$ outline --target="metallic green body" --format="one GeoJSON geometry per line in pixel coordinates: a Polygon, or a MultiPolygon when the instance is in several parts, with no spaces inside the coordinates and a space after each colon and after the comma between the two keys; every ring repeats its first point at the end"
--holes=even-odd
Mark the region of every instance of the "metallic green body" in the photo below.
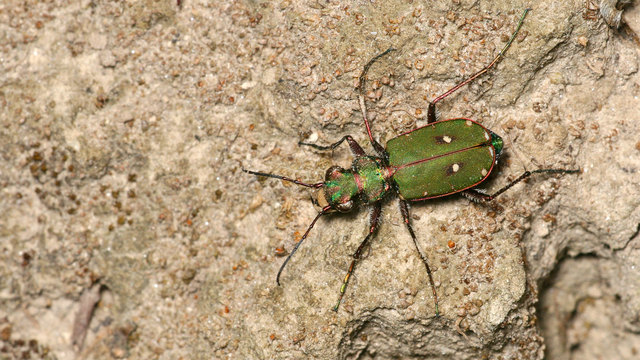
{"type": "Polygon", "coordinates": [[[359,183],[359,185],[363,191],[361,193],[360,200],[365,203],[372,203],[380,200],[390,188],[384,174],[384,166],[379,158],[371,157],[365,156],[367,157],[359,157],[354,160],[352,167],[358,176],[356,179],[359,183]]]}
{"type": "Polygon", "coordinates": [[[481,182],[489,175],[502,148],[502,139],[476,122],[468,119],[452,119],[433,123],[406,133],[390,140],[385,147],[389,157],[389,166],[401,197],[406,200],[416,201],[448,195],[470,188],[481,182]]]}
{"type": "Polygon", "coordinates": [[[472,120],[461,118],[436,122],[408,132],[390,140],[387,144],[388,164],[381,158],[368,156],[357,156],[349,170],[335,166],[327,170],[322,192],[327,204],[340,211],[351,211],[354,199],[366,204],[377,202],[383,198],[394,183],[401,199],[416,201],[449,195],[475,186],[484,180],[490,173],[503,146],[502,138],[472,120]]]}
{"type": "Polygon", "coordinates": [[[356,197],[359,191],[356,183],[354,179],[355,178],[353,172],[342,169],[344,171],[335,171],[331,173],[328,170],[326,179],[324,183],[323,189],[326,199],[329,204],[339,204],[347,202],[356,197]]]}
{"type": "Polygon", "coordinates": [[[390,186],[384,174],[385,167],[379,158],[367,156],[360,156],[355,159],[350,170],[346,170],[339,167],[332,167],[327,172],[324,184],[323,190],[327,203],[336,205],[347,203],[353,199],[358,198],[358,200],[366,204],[375,202],[380,200],[390,188],[390,186]]]}

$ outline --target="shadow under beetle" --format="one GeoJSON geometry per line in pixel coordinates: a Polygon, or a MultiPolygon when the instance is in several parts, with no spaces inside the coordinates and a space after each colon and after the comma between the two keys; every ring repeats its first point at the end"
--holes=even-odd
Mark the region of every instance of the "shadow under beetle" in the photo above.
{"type": "Polygon", "coordinates": [[[540,169],[526,172],[491,195],[474,188],[488,177],[496,164],[503,148],[502,138],[473,120],[460,118],[436,121],[435,104],[489,70],[500,60],[515,38],[523,23],[525,17],[530,9],[526,9],[520,19],[516,29],[504,47],[489,65],[430,102],[427,115],[427,125],[402,134],[388,141],[385,148],[373,138],[367,117],[365,101],[365,81],[368,70],[378,59],[395,49],[390,48],[370,60],[365,66],[359,78],[359,102],[368,136],[376,155],[367,155],[360,145],[349,134],[328,147],[299,141],[299,145],[309,146],[319,150],[333,150],[346,140],[355,157],[350,169],[333,166],[328,169],[324,181],[312,184],[279,175],[242,169],[245,173],[288,181],[298,185],[318,189],[317,202],[322,208],[279,269],[276,280],[278,285],[280,276],[284,268],[320,217],[331,212],[350,212],[357,203],[374,206],[370,216],[369,232],[355,252],[340,289],[338,301],[332,310],[337,311],[357,262],[379,226],[382,200],[388,193],[398,194],[401,215],[425,267],[433,294],[436,316],[439,315],[438,299],[432,274],[425,254],[418,244],[410,219],[408,202],[427,200],[459,193],[474,202],[489,202],[519,182],[535,173],[577,173],[581,170],[553,169],[540,169]]]}

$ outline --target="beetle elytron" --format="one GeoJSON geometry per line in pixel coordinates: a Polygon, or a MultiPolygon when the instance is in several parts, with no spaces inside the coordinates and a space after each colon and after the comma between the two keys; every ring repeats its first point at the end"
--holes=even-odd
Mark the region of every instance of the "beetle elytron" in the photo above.
{"type": "Polygon", "coordinates": [[[348,134],[329,147],[300,142],[299,145],[309,146],[319,150],[333,150],[346,140],[355,157],[350,169],[333,166],[328,169],[324,181],[312,184],[273,174],[242,169],[245,173],[287,181],[306,187],[318,189],[317,202],[322,208],[279,269],[276,280],[278,285],[280,276],[284,268],[320,217],[331,212],[350,212],[357,203],[373,206],[368,233],[355,252],[340,289],[338,301],[332,310],[337,311],[356,263],[361,258],[363,250],[379,227],[382,200],[388,193],[395,193],[399,196],[400,211],[415,246],[425,266],[433,294],[436,317],[439,313],[438,300],[432,274],[425,254],[418,245],[410,220],[408,202],[426,200],[458,193],[476,202],[489,202],[519,182],[535,173],[576,173],[581,170],[553,169],[541,169],[525,172],[519,177],[491,195],[474,188],[490,175],[503,148],[503,139],[478,123],[466,118],[458,118],[436,121],[435,104],[489,70],[500,60],[515,38],[529,9],[526,9],[521,17],[516,29],[505,46],[489,65],[430,102],[427,115],[427,125],[410,131],[388,141],[385,148],[373,138],[367,116],[364,91],[366,74],[376,60],[394,50],[391,48],[376,56],[366,64],[359,78],[359,102],[367,133],[376,155],[367,155],[360,145],[348,134]]]}

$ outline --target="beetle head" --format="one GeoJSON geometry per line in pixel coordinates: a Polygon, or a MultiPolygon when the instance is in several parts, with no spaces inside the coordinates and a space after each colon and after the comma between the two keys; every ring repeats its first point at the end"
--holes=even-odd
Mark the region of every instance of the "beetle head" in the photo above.
{"type": "Polygon", "coordinates": [[[341,212],[348,212],[352,210],[354,206],[354,200],[358,193],[358,189],[355,180],[353,171],[344,169],[339,166],[331,166],[326,172],[324,185],[319,189],[317,198],[318,204],[322,207],[331,206],[331,208],[341,212]]]}
{"type": "Polygon", "coordinates": [[[491,135],[491,142],[496,152],[496,159],[499,157],[504,145],[503,140],[500,136],[490,131],[491,135]]]}

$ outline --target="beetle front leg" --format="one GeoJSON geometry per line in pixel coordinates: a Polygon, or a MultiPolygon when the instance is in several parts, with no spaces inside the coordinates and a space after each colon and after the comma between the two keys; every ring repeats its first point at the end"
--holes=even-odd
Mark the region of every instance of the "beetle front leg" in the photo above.
{"type": "Polygon", "coordinates": [[[340,291],[339,298],[336,304],[332,309],[337,312],[342,300],[345,293],[348,282],[352,274],[355,267],[356,262],[360,259],[363,250],[369,241],[373,236],[378,227],[380,222],[379,219],[381,212],[381,203],[377,201],[374,205],[370,218],[370,223],[369,232],[365,238],[361,243],[353,255],[353,259],[348,269],[347,274],[344,279],[340,291]]]}
{"type": "Polygon", "coordinates": [[[408,205],[406,200],[400,200],[400,209],[406,226],[410,234],[414,244],[426,268],[431,288],[433,293],[435,308],[435,314],[437,318],[439,315],[439,310],[438,299],[432,274],[426,256],[423,252],[418,245],[416,237],[410,222],[410,215],[408,205]]]}
{"type": "Polygon", "coordinates": [[[301,141],[297,144],[303,146],[308,146],[316,149],[324,151],[329,150],[333,150],[336,148],[346,140],[353,154],[357,156],[364,156],[366,155],[362,147],[349,135],[347,135],[335,143],[327,146],[323,146],[304,142],[301,141]]]}
{"type": "Polygon", "coordinates": [[[461,194],[468,199],[475,202],[486,202],[491,201],[501,194],[505,192],[518,183],[536,173],[548,173],[563,174],[578,173],[582,170],[578,169],[573,169],[569,170],[565,169],[537,169],[539,170],[526,171],[521,175],[517,178],[508,184],[497,191],[493,194],[487,194],[477,189],[468,189],[462,192],[461,194]]]}
{"type": "Polygon", "coordinates": [[[326,206],[319,212],[311,223],[302,237],[295,245],[293,249],[281,266],[277,274],[276,278],[276,282],[279,287],[280,285],[280,278],[281,274],[285,267],[299,247],[304,240],[305,240],[317,221],[320,217],[326,214],[331,210],[331,206],[326,206]]]}

